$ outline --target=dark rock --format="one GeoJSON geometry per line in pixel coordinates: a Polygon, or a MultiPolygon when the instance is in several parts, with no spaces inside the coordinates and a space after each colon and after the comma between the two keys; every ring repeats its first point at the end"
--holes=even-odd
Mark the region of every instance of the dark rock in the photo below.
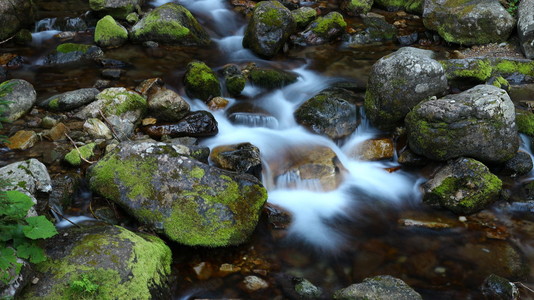
{"type": "Polygon", "coordinates": [[[6,40],[14,35],[24,26],[29,25],[33,20],[35,8],[33,6],[33,2],[30,0],[14,0],[10,1],[0,1],[0,41],[6,40]]]}
{"type": "Polygon", "coordinates": [[[485,280],[481,288],[482,292],[486,299],[497,300],[515,300],[519,299],[519,291],[516,285],[504,278],[494,274],[490,274],[485,280]]]}
{"type": "Polygon", "coordinates": [[[419,34],[416,32],[414,32],[409,34],[401,36],[397,36],[397,39],[400,45],[403,46],[408,46],[413,44],[416,43],[419,38],[419,34]]]}
{"type": "Polygon", "coordinates": [[[413,167],[421,167],[427,165],[429,161],[426,157],[418,155],[414,153],[409,149],[404,150],[399,156],[398,161],[398,163],[404,166],[413,167]]]}
{"type": "Polygon", "coordinates": [[[273,69],[259,68],[254,67],[248,71],[248,78],[251,83],[257,86],[269,89],[281,88],[285,86],[293,83],[297,81],[298,76],[293,73],[285,71],[273,69]]]}
{"type": "Polygon", "coordinates": [[[99,89],[93,88],[86,88],[73,91],[67,92],[57,95],[55,95],[43,101],[40,105],[56,111],[69,111],[87,104],[92,102],[96,99],[96,95],[100,93],[99,89]]]}
{"type": "Polygon", "coordinates": [[[334,293],[333,299],[345,300],[364,299],[377,299],[375,300],[384,299],[407,300],[415,300],[422,299],[421,295],[414,290],[401,280],[388,275],[383,275],[365,279],[362,283],[352,285],[346,288],[339,290],[334,293]]]}
{"type": "Polygon", "coordinates": [[[241,93],[244,88],[246,83],[246,79],[239,67],[236,65],[226,65],[223,70],[223,75],[225,79],[226,88],[229,94],[233,96],[237,96],[241,93]]]}
{"type": "Polygon", "coordinates": [[[293,42],[296,44],[304,46],[309,45],[318,45],[328,43],[334,40],[338,37],[344,32],[347,25],[343,17],[340,13],[336,12],[331,12],[323,17],[318,18],[309,24],[307,28],[302,32],[298,34],[296,38],[293,42]]]}
{"type": "Polygon", "coordinates": [[[510,175],[515,176],[520,175],[524,175],[528,173],[532,170],[533,166],[532,158],[531,158],[530,154],[524,151],[518,151],[516,155],[511,159],[506,162],[503,169],[501,173],[510,175]]]}
{"type": "Polygon", "coordinates": [[[109,79],[116,80],[120,79],[121,75],[123,72],[123,70],[122,69],[118,69],[114,68],[112,69],[105,69],[101,71],[101,74],[103,78],[109,79]]]}
{"type": "Polygon", "coordinates": [[[81,44],[65,43],[67,44],[62,44],[57,47],[55,52],[50,54],[45,57],[43,63],[46,65],[54,65],[76,63],[84,63],[98,60],[103,58],[104,54],[102,50],[97,46],[81,44]]]}
{"type": "Polygon", "coordinates": [[[214,71],[209,68],[205,63],[198,61],[193,61],[188,64],[184,76],[184,84],[187,95],[192,98],[197,98],[206,101],[213,97],[221,96],[220,85],[219,80],[214,71]]]}
{"type": "Polygon", "coordinates": [[[242,144],[222,146],[218,146],[213,149],[210,155],[210,159],[214,164],[216,166],[223,169],[244,173],[248,173],[254,176],[260,180],[262,179],[262,163],[259,149],[255,146],[249,143],[242,143],[242,144]]]}
{"type": "Polygon", "coordinates": [[[518,14],[517,29],[521,48],[526,58],[530,59],[534,59],[534,2],[530,1],[520,1],[517,13],[518,14]]]}
{"type": "Polygon", "coordinates": [[[195,137],[204,137],[213,136],[218,133],[218,124],[212,114],[206,111],[193,111],[195,112],[190,112],[178,122],[173,124],[154,125],[144,126],[143,131],[151,137],[160,139],[162,136],[167,135],[170,137],[182,137],[186,136],[195,137]]]}

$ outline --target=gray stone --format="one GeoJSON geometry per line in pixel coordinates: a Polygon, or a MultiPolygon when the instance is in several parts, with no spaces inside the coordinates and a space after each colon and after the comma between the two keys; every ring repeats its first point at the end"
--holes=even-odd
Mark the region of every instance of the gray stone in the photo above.
{"type": "Polygon", "coordinates": [[[101,91],[95,88],[85,88],[77,90],[68,92],[57,95],[51,97],[44,101],[41,105],[57,111],[69,111],[87,104],[95,100],[96,95],[101,91]]]}
{"type": "Polygon", "coordinates": [[[29,25],[33,21],[34,13],[34,9],[33,4],[31,0],[12,0],[8,1],[0,1],[0,42],[11,37],[15,34],[25,25],[29,25]]]}
{"type": "Polygon", "coordinates": [[[179,95],[175,92],[171,90],[164,88],[158,88],[157,91],[151,94],[148,99],[148,105],[151,115],[158,119],[162,121],[173,122],[179,121],[181,118],[185,117],[190,110],[189,104],[179,95]]]}
{"type": "Polygon", "coordinates": [[[422,300],[422,296],[401,280],[388,275],[383,275],[370,278],[366,278],[362,283],[351,285],[348,287],[335,292],[333,298],[340,300],[422,300]]]}
{"type": "Polygon", "coordinates": [[[136,10],[136,8],[143,4],[146,1],[142,0],[89,0],[89,5],[92,10],[104,15],[110,15],[116,18],[125,19],[128,15],[136,10]]]}
{"type": "Polygon", "coordinates": [[[517,27],[518,35],[520,39],[520,45],[523,52],[526,58],[530,59],[534,59],[534,0],[523,0],[519,2],[518,14],[518,18],[517,27]]]}
{"type": "Polygon", "coordinates": [[[28,112],[33,106],[36,102],[36,92],[32,84],[24,80],[20,79],[14,79],[3,82],[0,86],[0,89],[7,94],[3,98],[3,100],[9,101],[5,114],[6,121],[12,122],[18,119],[28,112]]]}

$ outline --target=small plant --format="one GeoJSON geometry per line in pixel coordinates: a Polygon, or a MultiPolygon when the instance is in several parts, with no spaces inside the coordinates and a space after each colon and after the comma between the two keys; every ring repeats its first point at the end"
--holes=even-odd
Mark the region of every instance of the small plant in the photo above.
{"type": "MultiPolygon", "coordinates": [[[[0,84],[0,129],[2,129],[2,122],[5,122],[6,120],[4,116],[5,109],[6,109],[8,105],[12,101],[8,101],[4,99],[7,94],[12,91],[12,87],[13,83],[4,83],[0,84]]],[[[0,136],[0,143],[5,143],[7,140],[5,136],[1,135],[0,136]]]]}
{"type": "Polygon", "coordinates": [[[519,5],[520,0],[506,0],[505,5],[506,9],[512,16],[516,16],[518,7],[519,5]]]}
{"type": "Polygon", "coordinates": [[[73,295],[80,299],[91,299],[96,298],[100,286],[94,282],[94,278],[91,276],[86,274],[82,274],[78,279],[70,282],[70,288],[73,295]]]}
{"type": "Polygon", "coordinates": [[[4,191],[9,185],[5,180],[0,180],[0,280],[6,284],[19,274],[22,264],[17,261],[19,258],[27,260],[32,263],[38,263],[47,260],[43,250],[37,243],[38,240],[49,238],[58,233],[55,227],[45,216],[39,216],[27,217],[28,211],[34,204],[30,197],[23,193],[18,191],[4,191]]]}

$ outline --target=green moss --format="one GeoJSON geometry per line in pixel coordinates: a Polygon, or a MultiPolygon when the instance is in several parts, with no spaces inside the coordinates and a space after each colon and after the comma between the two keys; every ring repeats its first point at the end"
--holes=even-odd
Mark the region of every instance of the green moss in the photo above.
{"type": "Polygon", "coordinates": [[[147,102],[145,98],[134,92],[129,91],[125,89],[120,91],[107,89],[97,95],[97,99],[105,101],[103,111],[107,115],[115,115],[119,116],[129,111],[141,110],[144,114],[147,108],[147,102]]]}
{"type": "Polygon", "coordinates": [[[317,34],[323,36],[327,34],[333,28],[337,27],[346,28],[347,24],[341,14],[337,12],[332,12],[323,17],[319,17],[312,25],[312,31],[317,34]]]}
{"type": "Polygon", "coordinates": [[[506,79],[501,76],[498,76],[493,79],[495,80],[492,80],[491,84],[499,88],[501,88],[507,90],[509,87],[509,83],[506,79]]]}
{"type": "Polygon", "coordinates": [[[59,107],[59,98],[55,98],[51,100],[48,105],[51,109],[58,109],[59,107]]]}
{"type": "Polygon", "coordinates": [[[211,97],[216,97],[221,96],[220,89],[220,84],[218,79],[216,75],[205,63],[198,61],[193,61],[188,64],[186,73],[184,77],[186,91],[189,96],[193,98],[198,98],[202,100],[207,101],[211,97]]]}
{"type": "Polygon", "coordinates": [[[62,53],[68,53],[78,51],[83,53],[87,53],[88,49],[92,47],[92,45],[83,44],[69,43],[63,43],[65,44],[61,44],[56,47],[56,51],[62,53]]]}
{"type": "Polygon", "coordinates": [[[493,76],[505,76],[515,74],[521,74],[529,76],[534,76],[534,62],[522,60],[514,60],[502,58],[496,59],[472,59],[460,60],[440,61],[446,72],[448,79],[467,78],[476,79],[482,82],[484,82],[493,76]]]}
{"type": "Polygon", "coordinates": [[[186,36],[190,34],[190,30],[177,21],[169,21],[161,22],[161,17],[159,13],[149,13],[143,20],[144,24],[143,29],[135,32],[135,35],[138,36],[149,33],[154,32],[158,33],[160,35],[168,36],[172,36],[176,38],[181,38],[186,36]]]}
{"type": "Polygon", "coordinates": [[[297,76],[286,72],[270,69],[263,69],[258,68],[250,70],[249,75],[249,80],[255,85],[262,87],[271,89],[274,88],[279,88],[295,82],[297,81],[297,76]]]}
{"type": "Polygon", "coordinates": [[[94,39],[97,44],[101,44],[108,45],[111,41],[116,40],[127,40],[128,36],[127,30],[115,21],[112,16],[108,15],[98,21],[95,31],[94,39]]]}
{"type": "Polygon", "coordinates": [[[233,76],[226,78],[226,86],[227,90],[230,95],[239,95],[243,90],[246,84],[246,80],[244,76],[238,75],[240,76],[233,76]]]}
{"type": "Polygon", "coordinates": [[[88,160],[94,155],[93,151],[96,145],[95,143],[91,143],[86,145],[85,145],[76,149],[71,150],[66,156],[65,154],[65,161],[74,166],[79,166],[82,162],[82,158],[86,160],[88,160]]]}
{"type": "Polygon", "coordinates": [[[195,178],[200,179],[203,177],[204,177],[205,173],[204,169],[203,169],[199,167],[194,167],[192,171],[191,172],[191,176],[195,178]]]}
{"type": "Polygon", "coordinates": [[[310,7],[301,7],[301,8],[291,11],[292,16],[294,21],[297,25],[298,27],[302,28],[309,24],[311,21],[317,17],[317,13],[316,10],[310,7]]]}
{"type": "Polygon", "coordinates": [[[519,132],[534,137],[534,115],[532,112],[528,111],[518,110],[516,113],[516,120],[515,120],[518,131],[519,132]]]}
{"type": "Polygon", "coordinates": [[[495,72],[503,74],[509,74],[518,73],[531,76],[534,76],[534,62],[530,61],[526,62],[527,61],[519,61],[507,60],[503,59],[498,61],[494,67],[495,72]]]}

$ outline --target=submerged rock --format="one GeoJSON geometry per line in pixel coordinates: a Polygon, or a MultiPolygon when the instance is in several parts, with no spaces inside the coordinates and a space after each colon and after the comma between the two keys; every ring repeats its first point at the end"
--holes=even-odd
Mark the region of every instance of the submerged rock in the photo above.
{"type": "Polygon", "coordinates": [[[528,173],[532,170],[533,166],[533,162],[531,157],[529,153],[520,150],[513,158],[507,161],[504,165],[503,169],[500,173],[506,174],[511,176],[524,175],[528,173]]]}
{"type": "Polygon", "coordinates": [[[275,56],[283,47],[289,37],[294,31],[295,25],[290,11],[278,1],[263,1],[258,3],[254,9],[253,14],[247,26],[243,41],[243,47],[249,48],[255,53],[261,56],[269,58],[275,56]]]}
{"type": "Polygon", "coordinates": [[[508,39],[515,25],[514,19],[497,0],[447,0],[445,1],[435,0],[424,1],[423,16],[423,21],[426,28],[437,31],[442,38],[447,41],[464,45],[472,45],[504,42],[508,39]]]}
{"type": "Polygon", "coordinates": [[[325,17],[320,17],[313,21],[308,26],[303,32],[299,33],[294,41],[294,43],[305,46],[306,45],[318,45],[327,43],[332,41],[338,37],[344,32],[347,25],[343,17],[340,13],[336,12],[331,12],[324,16],[325,17]]]}
{"type": "Polygon", "coordinates": [[[423,185],[423,202],[433,206],[445,208],[450,210],[457,214],[462,215],[471,214],[480,211],[498,199],[501,190],[502,184],[501,180],[496,176],[490,172],[488,168],[480,162],[469,158],[460,158],[451,161],[437,172],[434,177],[423,185]]]}
{"type": "Polygon", "coordinates": [[[479,85],[473,88],[456,95],[449,95],[441,99],[424,101],[415,107],[407,116],[405,121],[407,129],[408,143],[410,149],[416,153],[435,160],[446,160],[462,156],[468,156],[486,162],[504,162],[512,158],[517,152],[519,145],[519,140],[515,123],[515,112],[514,105],[505,91],[490,85],[479,85]]]}
{"type": "Polygon", "coordinates": [[[101,47],[108,48],[112,48],[119,47],[125,43],[128,39],[128,31],[120,24],[115,21],[112,16],[108,15],[98,21],[96,27],[95,31],[94,38],[95,43],[101,47]]]}
{"type": "Polygon", "coordinates": [[[363,141],[357,145],[349,151],[348,156],[360,159],[366,161],[374,161],[386,159],[393,159],[395,152],[394,141],[390,138],[376,138],[363,141]]]}
{"type": "Polygon", "coordinates": [[[7,145],[9,149],[14,150],[26,150],[33,147],[39,140],[39,136],[37,135],[35,131],[20,130],[8,139],[8,141],[7,145]]]}
{"type": "Polygon", "coordinates": [[[363,283],[353,284],[346,288],[336,291],[333,296],[333,299],[346,300],[355,300],[359,299],[374,300],[392,299],[399,300],[414,300],[423,299],[420,294],[414,290],[403,281],[397,278],[387,275],[382,275],[364,279],[363,283]]]}
{"type": "Polygon", "coordinates": [[[55,65],[66,64],[79,63],[90,62],[98,60],[104,57],[104,52],[98,47],[93,45],[70,43],[64,43],[57,46],[56,51],[48,55],[44,58],[43,65],[55,65]]]}
{"type": "Polygon", "coordinates": [[[12,122],[20,118],[30,110],[36,102],[36,92],[32,84],[22,79],[11,79],[0,84],[0,93],[5,93],[3,100],[9,101],[9,102],[3,116],[8,122],[12,122]]]}
{"type": "Polygon", "coordinates": [[[191,13],[184,6],[171,2],[158,7],[147,14],[134,26],[133,26],[130,33],[130,37],[132,41],[142,43],[142,42],[151,41],[160,43],[181,45],[184,46],[206,46],[210,44],[211,40],[206,32],[191,13]]]}
{"type": "Polygon", "coordinates": [[[40,105],[51,109],[57,111],[69,111],[87,104],[95,100],[97,95],[101,92],[95,88],[85,88],[77,90],[67,92],[57,95],[55,95],[42,102],[40,105]]]}
{"type": "Polygon", "coordinates": [[[218,133],[218,124],[212,113],[205,111],[193,111],[195,112],[190,112],[176,123],[145,126],[143,129],[150,137],[159,139],[164,136],[175,137],[204,137],[213,136],[218,133]]]}
{"type": "Polygon", "coordinates": [[[534,59],[534,1],[520,1],[517,13],[518,14],[517,29],[521,48],[526,58],[530,59],[534,59]]]}
{"type": "Polygon", "coordinates": [[[396,52],[380,59],[373,66],[369,78],[364,103],[367,115],[373,125],[384,130],[390,130],[402,123],[406,114],[421,101],[432,96],[441,96],[448,90],[447,81],[444,70],[440,63],[433,59],[433,52],[410,47],[403,47],[396,52]]]}
{"type": "Polygon", "coordinates": [[[45,240],[44,247],[47,260],[35,266],[39,280],[26,288],[20,298],[25,299],[80,299],[90,297],[94,299],[157,299],[169,294],[167,278],[170,274],[171,258],[171,251],[160,238],[151,235],[132,232],[119,226],[99,225],[87,227],[72,227],[50,239],[45,240]]]}
{"type": "Polygon", "coordinates": [[[219,79],[213,70],[208,67],[204,62],[198,61],[193,61],[188,64],[184,76],[184,84],[187,95],[191,98],[197,98],[206,102],[212,97],[216,97],[221,96],[220,85],[219,79]]]}
{"type": "Polygon", "coordinates": [[[89,170],[88,175],[91,188],[103,196],[119,204],[138,220],[156,231],[164,234],[172,240],[187,245],[195,245],[212,247],[234,245],[242,243],[251,235],[258,221],[261,209],[267,197],[266,190],[256,178],[247,174],[239,174],[209,166],[189,157],[181,155],[175,146],[163,143],[142,141],[138,142],[123,142],[105,156],[89,170]]]}
{"type": "Polygon", "coordinates": [[[89,0],[89,5],[92,10],[102,14],[107,14],[112,16],[116,18],[125,19],[131,13],[135,11],[138,7],[144,3],[144,0],[89,0]]]}

